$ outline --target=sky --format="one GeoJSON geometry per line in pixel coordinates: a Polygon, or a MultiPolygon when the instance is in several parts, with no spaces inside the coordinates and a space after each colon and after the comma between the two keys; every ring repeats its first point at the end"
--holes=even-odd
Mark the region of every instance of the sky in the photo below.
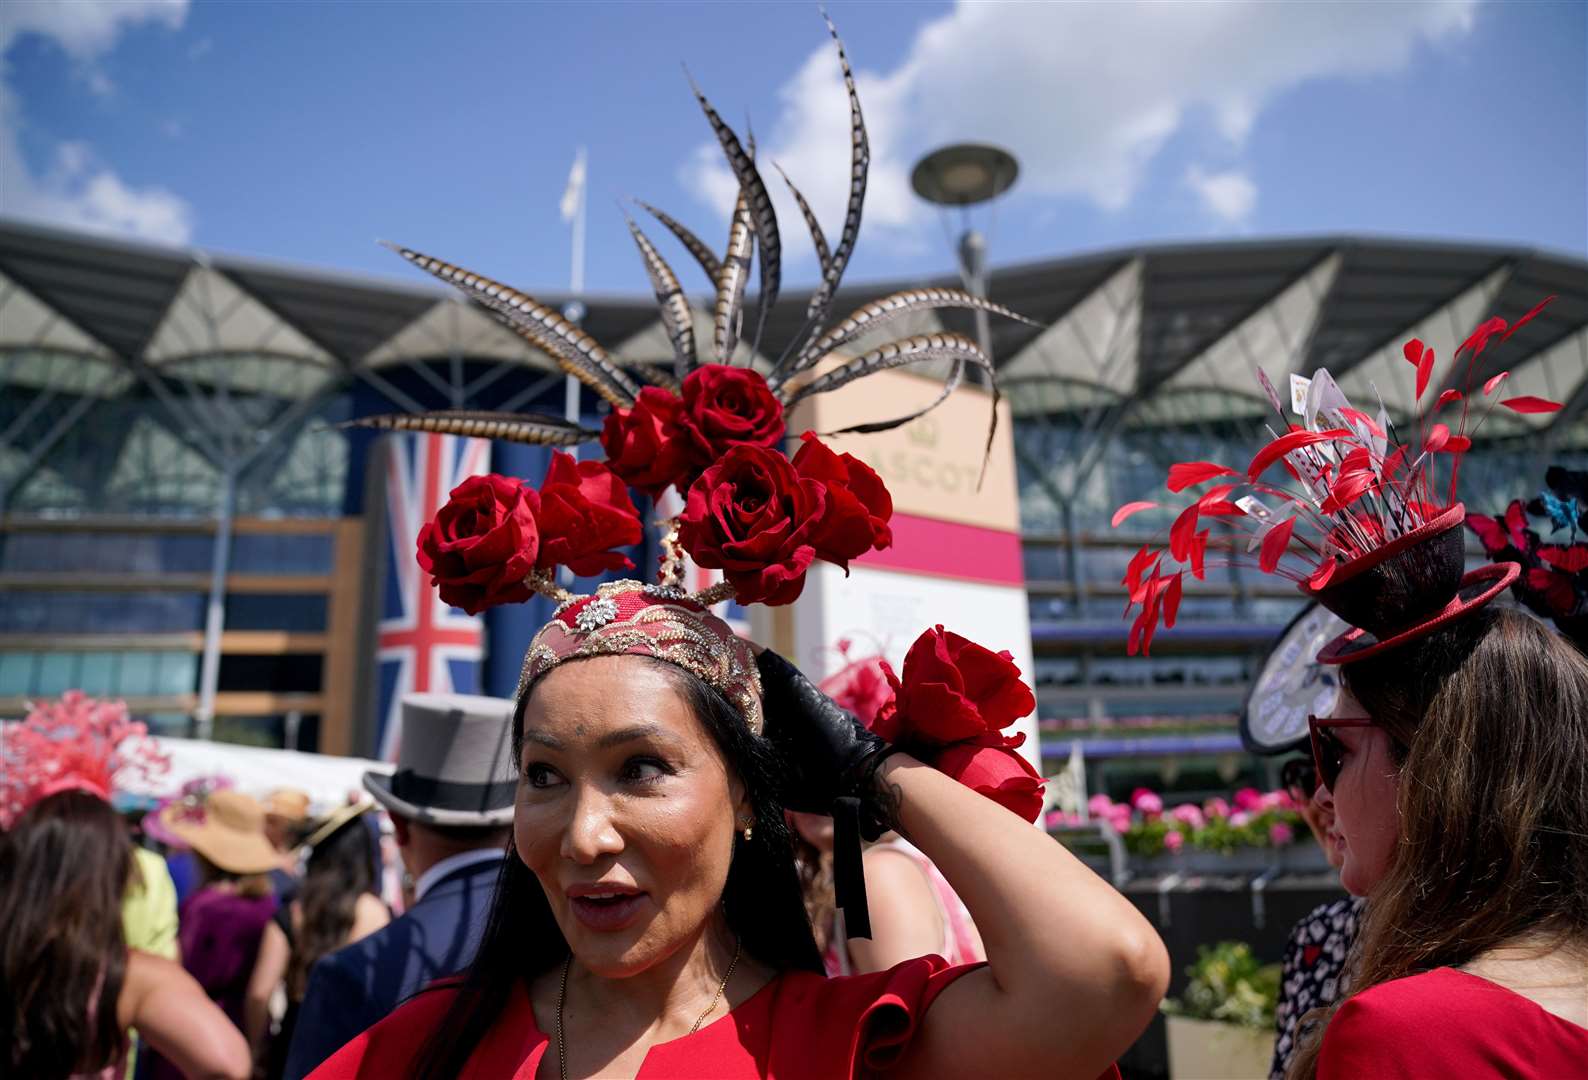
{"type": "MultiPolygon", "coordinates": [[[[173,0],[8,0],[0,6],[0,214],[162,243],[418,282],[376,239],[390,239],[535,291],[560,294],[568,287],[571,236],[557,209],[578,147],[588,147],[588,290],[641,295],[648,287],[618,204],[636,196],[665,208],[720,248],[734,184],[690,91],[685,69],[739,133],[752,122],[763,160],[777,161],[809,198],[831,239],[839,232],[848,177],[847,108],[833,46],[815,3],[262,3],[173,0]]],[[[1006,146],[1023,164],[1016,187],[972,218],[989,236],[993,267],[1143,243],[1350,233],[1519,244],[1588,256],[1588,5],[1580,2],[1188,3],[832,3],[830,7],[857,73],[874,156],[864,230],[848,280],[918,279],[951,271],[954,221],[914,197],[907,182],[912,163],[934,147],[967,139],[1006,146]]],[[[769,168],[784,236],[786,285],[812,284],[817,266],[796,211],[769,168]]],[[[686,255],[653,224],[649,229],[691,290],[705,287],[686,255]]]]}

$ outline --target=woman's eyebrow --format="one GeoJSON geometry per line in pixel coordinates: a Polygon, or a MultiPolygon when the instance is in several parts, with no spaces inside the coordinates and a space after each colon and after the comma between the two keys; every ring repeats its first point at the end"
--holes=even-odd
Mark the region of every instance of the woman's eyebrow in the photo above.
{"type": "Polygon", "coordinates": [[[666,742],[671,740],[658,724],[648,722],[617,729],[604,735],[597,740],[597,747],[604,749],[626,742],[651,738],[666,742]]]}
{"type": "Polygon", "coordinates": [[[522,737],[524,742],[534,742],[553,749],[564,749],[564,743],[553,735],[534,729],[524,730],[522,737]]]}

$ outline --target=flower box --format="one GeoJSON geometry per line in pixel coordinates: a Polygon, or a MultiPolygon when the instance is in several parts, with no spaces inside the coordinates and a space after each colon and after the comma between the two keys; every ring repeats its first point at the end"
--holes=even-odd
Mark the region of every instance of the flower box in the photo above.
{"type": "Polygon", "coordinates": [[[1168,1016],[1167,1027],[1171,1080],[1267,1080],[1275,1043],[1274,1032],[1223,1022],[1195,1019],[1183,1016],[1168,1016]]]}

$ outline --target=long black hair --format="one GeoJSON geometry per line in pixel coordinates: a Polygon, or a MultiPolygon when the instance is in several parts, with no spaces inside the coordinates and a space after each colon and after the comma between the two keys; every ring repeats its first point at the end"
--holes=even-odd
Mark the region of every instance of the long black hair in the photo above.
{"type": "Polygon", "coordinates": [[[349,820],[312,848],[297,899],[300,921],[287,972],[287,993],[294,1002],[303,999],[311,966],[321,957],[345,944],[354,924],[357,902],[363,893],[375,894],[374,842],[369,828],[361,815],[349,820]]]}
{"type": "MultiPolygon", "coordinates": [[[[645,657],[662,668],[716,743],[731,771],[744,785],[753,815],[752,840],[737,840],[722,897],[727,922],[748,955],[773,970],[824,970],[804,906],[789,833],[779,795],[780,759],[767,740],[751,732],[739,712],[719,692],[680,666],[645,657]]],[[[469,1056],[503,1012],[515,986],[525,986],[566,959],[569,950],[539,883],[509,842],[480,947],[450,1008],[417,1057],[413,1075],[420,1080],[446,1080],[462,1074],[469,1056]]],[[[531,684],[520,698],[513,718],[514,763],[521,761],[523,713],[536,684],[531,684]]]]}
{"type": "Polygon", "coordinates": [[[126,974],[127,950],[122,928],[121,903],[133,867],[131,842],[121,820],[105,800],[81,791],[66,791],[42,799],[26,811],[0,839],[0,1052],[5,1055],[7,1076],[53,1080],[102,1069],[118,1056],[126,1043],[116,1009],[126,974]]]}

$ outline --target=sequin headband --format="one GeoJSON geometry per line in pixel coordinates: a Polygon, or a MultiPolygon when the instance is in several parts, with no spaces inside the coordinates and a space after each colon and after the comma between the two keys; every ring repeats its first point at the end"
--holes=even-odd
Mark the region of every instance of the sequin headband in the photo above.
{"type": "Polygon", "coordinates": [[[628,580],[601,584],[594,595],[569,598],[533,639],[524,659],[515,699],[519,704],[533,682],[552,668],[566,661],[604,655],[647,655],[683,668],[723,694],[738,710],[753,733],[761,734],[763,723],[758,669],[748,645],[734,634],[727,624],[677,587],[628,580]]]}

